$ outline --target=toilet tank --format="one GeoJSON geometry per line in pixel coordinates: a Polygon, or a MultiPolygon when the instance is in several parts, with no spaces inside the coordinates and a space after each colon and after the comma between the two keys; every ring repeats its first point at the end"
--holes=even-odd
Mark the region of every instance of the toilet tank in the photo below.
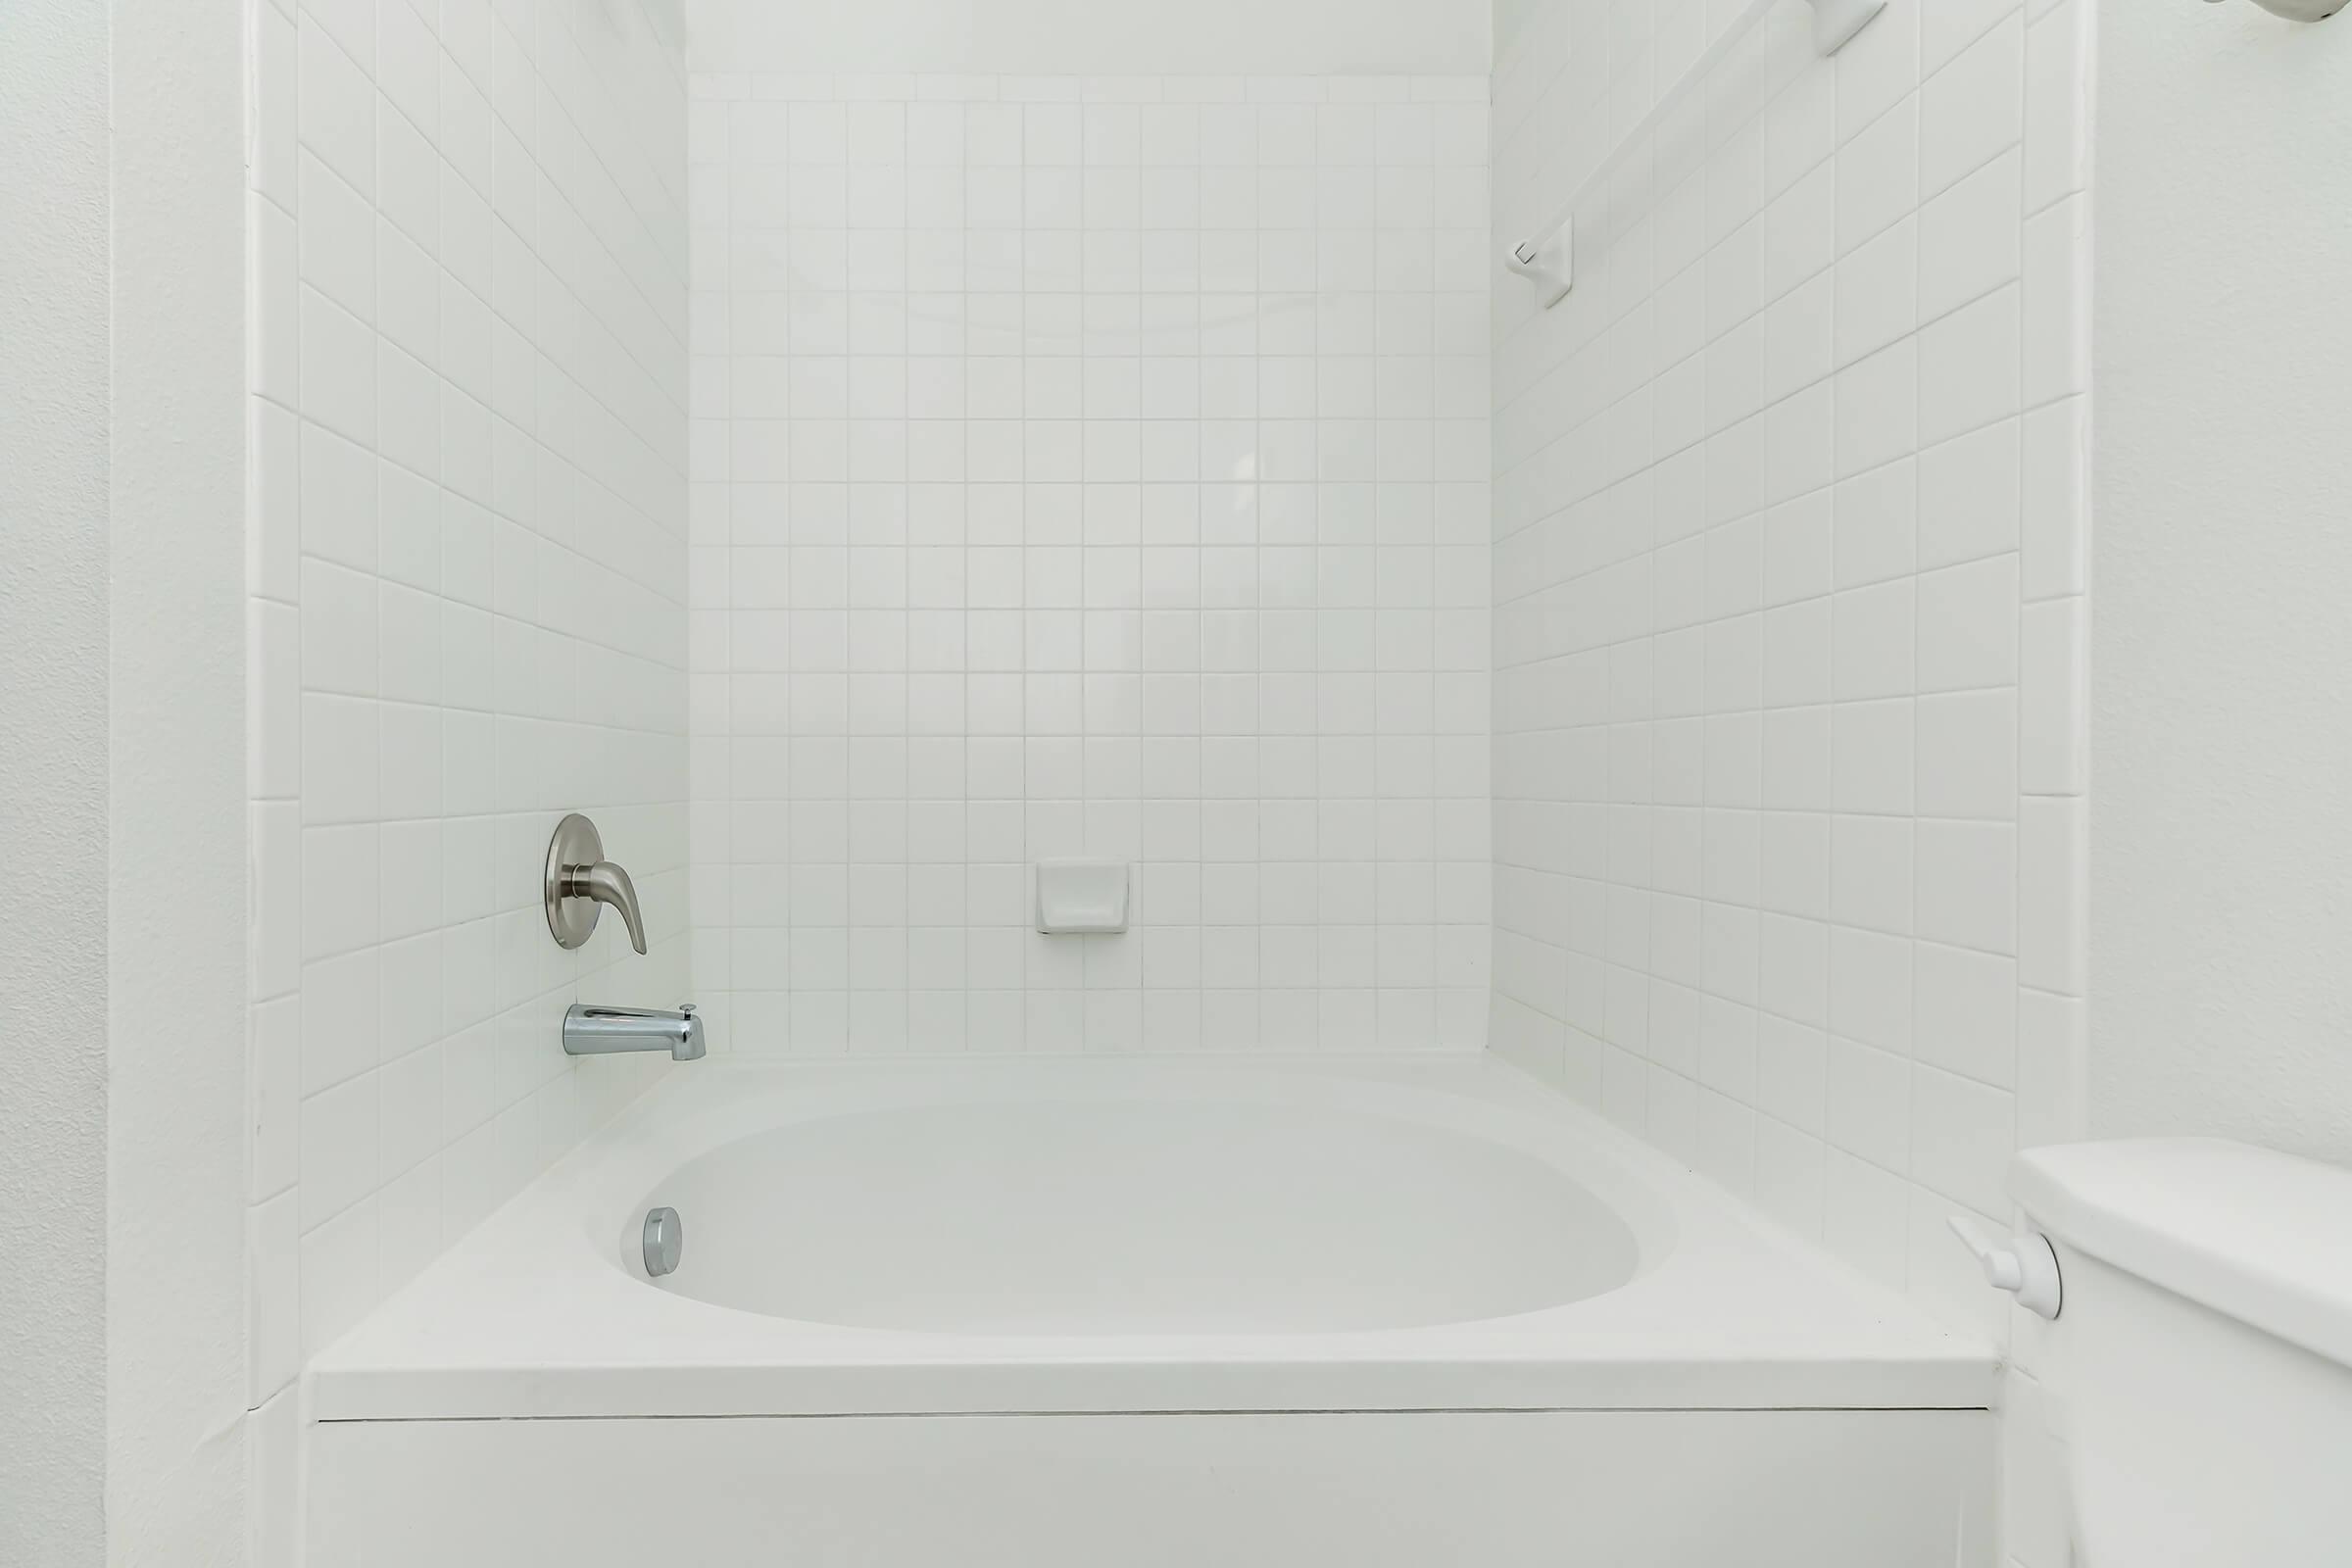
{"type": "Polygon", "coordinates": [[[2053,1331],[2049,1371],[2070,1454],[2081,1568],[2337,1568],[2352,1564],[2352,1170],[2218,1140],[2149,1140],[2048,1148],[2019,1156],[2011,1189],[2033,1224],[2053,1242],[2063,1279],[2063,1307],[2053,1331]]]}

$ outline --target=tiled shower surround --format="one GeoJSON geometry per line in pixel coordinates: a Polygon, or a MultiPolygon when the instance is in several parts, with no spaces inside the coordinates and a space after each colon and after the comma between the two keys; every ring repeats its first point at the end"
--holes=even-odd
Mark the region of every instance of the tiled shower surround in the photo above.
{"type": "MultiPolygon", "coordinates": [[[[259,1530],[286,1528],[298,1366],[661,1069],[635,1061],[571,1066],[554,1043],[569,1000],[706,1004],[714,1051],[751,1054],[1461,1049],[1491,1044],[1882,1279],[2003,1332],[1942,1218],[1957,1207],[2001,1217],[2006,1154],[2077,1131],[2082,1045],[2088,0],[1899,0],[1826,64],[1784,6],[1579,219],[1577,290],[1549,313],[1499,267],[1729,20],[1715,0],[1569,0],[1533,7],[1487,77],[690,77],[658,4],[253,0],[251,1345],[259,1530]],[[586,808],[644,892],[653,956],[625,957],[613,919],[579,956],[548,944],[536,901],[547,827],[586,808]],[[1057,855],[1134,862],[1133,932],[1051,941],[1033,932],[1027,867],[1057,855]]],[[[2028,1568],[2063,1563],[2064,1516],[2025,1334],[2006,1420],[2010,1550],[2028,1568]]]]}
{"type": "MultiPolygon", "coordinates": [[[[1802,6],[1780,9],[1580,214],[1577,289],[1547,314],[1517,281],[1498,284],[1495,353],[1495,1046],[1868,1272],[2006,1339],[2000,1308],[1943,1224],[1958,1209],[2006,1220],[2005,1165],[2015,1148],[2079,1136],[2082,1017],[2089,0],[1895,0],[1832,63],[1815,58],[1802,6]]],[[[1539,8],[1499,52],[1495,84],[1496,244],[1528,238],[1704,49],[1726,7],[1583,0],[1539,8]]],[[[2031,1376],[2012,1377],[2006,1437],[2010,1551],[2033,1568],[2066,1561],[2060,1485],[2031,1376]]],[[[2034,1367],[2029,1319],[2014,1359],[2034,1367]]]]}
{"type": "Polygon", "coordinates": [[[695,974],[722,1050],[785,1053],[1476,1047],[1483,1039],[1488,980],[1488,102],[1484,78],[856,78],[696,75],[690,114],[693,247],[692,691],[695,974]],[[1027,864],[1056,855],[1134,861],[1137,929],[1123,936],[1043,939],[1032,928],[1027,864]]]}
{"type": "MultiPolygon", "coordinates": [[[[2065,1130],[2079,1047],[2085,314],[2082,4],[1892,5],[1832,64],[1813,58],[1802,7],[1777,14],[1709,89],[1706,117],[1661,133],[1654,175],[1618,180],[1612,218],[1588,208],[1579,287],[1555,312],[1535,314],[1524,286],[1502,291],[1496,366],[1497,1043],[1874,1274],[1914,1286],[1967,1272],[1941,1222],[1954,1203],[2000,1216],[2008,1152],[2065,1130]]],[[[1632,3],[1544,11],[1504,58],[1498,79],[1500,229],[1533,228],[1648,100],[1593,91],[1627,70],[1670,81],[1705,42],[1690,14],[1632,3]],[[1607,13],[1625,56],[1570,48],[1607,13]]]]}
{"type": "Polygon", "coordinates": [[[575,1064],[555,1046],[572,1000],[672,1004],[686,994],[684,73],[675,38],[636,6],[254,0],[249,178],[251,980],[248,1351],[263,1561],[289,1524],[295,1377],[303,1364],[650,1081],[643,1059],[575,1064]],[[633,957],[613,916],[575,954],[550,942],[539,903],[540,863],[560,811],[591,811],[642,893],[652,956],[633,957]]]}

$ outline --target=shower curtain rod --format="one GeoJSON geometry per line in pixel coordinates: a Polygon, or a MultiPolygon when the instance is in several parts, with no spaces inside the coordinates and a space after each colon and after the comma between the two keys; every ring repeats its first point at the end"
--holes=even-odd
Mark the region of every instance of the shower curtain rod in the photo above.
{"type": "MultiPolygon", "coordinates": [[[[1574,220],[1577,213],[1635,148],[1642,144],[1783,0],[1752,0],[1639,123],[1583,181],[1561,212],[1531,238],[1506,251],[1505,266],[1535,280],[1544,289],[1543,303],[1546,310],[1565,297],[1574,284],[1574,220]]],[[[1808,0],[1814,10],[1815,50],[1824,57],[1834,55],[1883,10],[1887,0],[1808,0]]]]}

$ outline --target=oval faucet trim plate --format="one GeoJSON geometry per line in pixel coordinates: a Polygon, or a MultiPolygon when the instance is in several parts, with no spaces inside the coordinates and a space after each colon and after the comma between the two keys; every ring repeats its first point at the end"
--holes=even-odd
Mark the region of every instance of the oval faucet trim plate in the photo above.
{"type": "Polygon", "coordinates": [[[657,1278],[670,1274],[678,1267],[682,1253],[682,1222],[674,1207],[662,1206],[650,1210],[645,1217],[642,1234],[643,1257],[648,1274],[657,1278]]]}
{"type": "Polygon", "coordinates": [[[563,817],[550,841],[545,873],[543,897],[549,930],[562,949],[576,950],[594,933],[603,904],[616,907],[626,925],[634,952],[643,956],[648,950],[634,886],[625,869],[604,858],[601,836],[591,820],[576,812],[563,817]]]}

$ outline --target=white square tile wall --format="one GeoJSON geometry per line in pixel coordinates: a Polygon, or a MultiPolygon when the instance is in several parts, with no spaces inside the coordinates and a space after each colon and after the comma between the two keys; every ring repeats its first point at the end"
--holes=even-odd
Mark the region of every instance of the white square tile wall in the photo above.
{"type": "MultiPolygon", "coordinates": [[[[1832,63],[1813,58],[1803,6],[1775,12],[1579,219],[1578,287],[1550,313],[1507,276],[1495,287],[1495,1047],[1871,1273],[2011,1346],[2004,1430],[2004,1546],[2014,1568],[2065,1568],[2064,1452],[2043,1413],[2036,1319],[2008,1322],[1942,1222],[1962,1208],[2005,1220],[2004,1166],[2014,1148],[2080,1135],[2083,972],[2089,0],[1896,0],[1832,63]]],[[[1531,236],[1694,61],[1732,11],[1700,0],[1579,0],[1537,9],[1499,55],[1494,85],[1496,249],[1531,236]]]]}
{"type": "MultiPolygon", "coordinates": [[[[1547,314],[1516,279],[1498,282],[1495,346],[1495,1045],[1864,1269],[1964,1319],[1998,1324],[1943,1218],[1961,1207],[2005,1218],[2004,1164],[2016,1146],[2064,1136],[2078,1117],[2082,1023],[2087,0],[1896,0],[1833,62],[1813,57],[1804,6],[1776,11],[1579,219],[1579,281],[1547,314]]],[[[1496,248],[1534,233],[1731,18],[1727,5],[1581,0],[1541,10],[1508,45],[1495,77],[1496,248]]]]}
{"type": "Polygon", "coordinates": [[[298,1366],[568,1147],[658,1069],[633,1060],[574,1068],[560,1048],[559,1019],[573,998],[671,1004],[687,996],[685,77],[677,47],[632,0],[593,8],[519,0],[253,0],[250,89],[250,777],[252,802],[249,1300],[253,1406],[285,1402],[298,1366]],[[545,931],[537,892],[546,840],[562,810],[590,810],[642,891],[653,956],[630,957],[614,917],[577,954],[561,953],[545,931]]]}
{"type": "Polygon", "coordinates": [[[696,74],[690,111],[693,256],[692,621],[694,957],[721,1050],[798,1054],[1471,1048],[1483,1039],[1488,988],[1489,541],[1487,87],[1485,78],[855,78],[696,74]],[[1121,936],[1042,938],[1031,929],[1028,864],[1061,855],[1135,863],[1135,928],[1121,936]]]}

